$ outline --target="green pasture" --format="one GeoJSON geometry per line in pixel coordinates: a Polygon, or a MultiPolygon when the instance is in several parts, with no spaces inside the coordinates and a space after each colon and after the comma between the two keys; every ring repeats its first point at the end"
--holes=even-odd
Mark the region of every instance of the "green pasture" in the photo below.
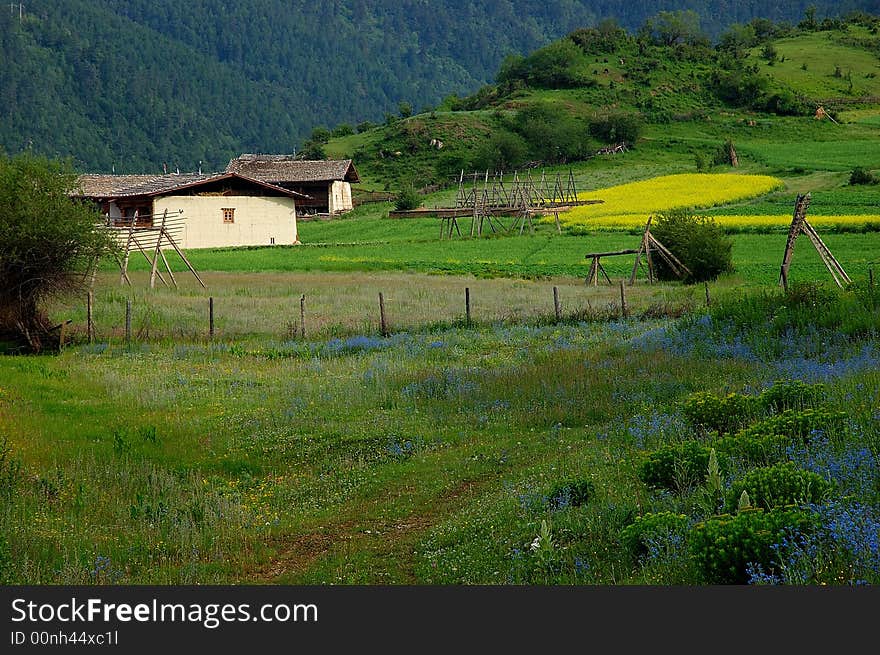
{"type": "MultiPolygon", "coordinates": [[[[459,323],[400,330],[383,339],[372,327],[353,337],[256,335],[210,342],[201,334],[125,345],[116,335],[69,347],[60,355],[0,358],[0,575],[5,583],[51,584],[364,583],[369,584],[434,583],[693,584],[704,580],[683,544],[671,540],[648,558],[637,558],[624,547],[620,532],[639,515],[670,510],[700,519],[718,510],[697,479],[671,492],[649,488],[638,479],[638,467],[651,451],[664,445],[708,438],[684,423],[681,405],[692,392],[753,392],[780,377],[831,376],[822,393],[831,407],[848,412],[847,430],[829,431],[834,450],[817,450],[814,457],[844,457],[856,447],[863,461],[879,455],[876,410],[878,380],[869,308],[876,298],[861,279],[861,291],[837,303],[834,291],[801,289],[764,312],[756,295],[748,302],[735,301],[736,289],[718,289],[714,299],[719,325],[713,337],[700,302],[684,306],[694,317],[620,319],[615,311],[551,321],[549,303],[542,320],[482,320],[470,329],[459,323]],[[588,481],[594,493],[582,506],[553,504],[554,485],[571,479],[588,481]],[[552,543],[533,548],[545,521],[552,543]],[[775,344],[773,329],[801,341],[775,344]],[[786,347],[805,357],[790,360],[786,347]]],[[[880,580],[872,560],[852,559],[832,545],[832,559],[806,579],[841,584],[857,579],[880,580]]],[[[235,292],[241,313],[265,292],[243,276],[235,292]]],[[[474,300],[514,293],[514,283],[494,280],[479,288],[474,300]]],[[[868,509],[876,506],[869,476],[855,497],[868,509]]],[[[858,469],[840,485],[855,485],[877,468],[858,469]]],[[[426,287],[421,275],[397,279],[397,286],[426,287]]],[[[348,298],[346,281],[327,275],[327,283],[348,298]]],[[[276,288],[302,288],[304,281],[275,279],[276,288]]],[[[174,304],[171,292],[153,297],[154,303],[174,304]]],[[[393,282],[361,274],[364,284],[393,282]]],[[[786,568],[787,580],[798,582],[801,572],[786,568]]],[[[110,293],[114,280],[105,279],[102,293],[110,293]]],[[[355,312],[356,300],[339,302],[355,312]]],[[[179,306],[170,316],[185,319],[179,306]]]]}
{"type": "MultiPolygon", "coordinates": [[[[816,32],[811,34],[801,34],[796,37],[781,39],[774,42],[779,59],[771,66],[762,61],[762,69],[772,78],[799,93],[818,100],[830,98],[869,96],[880,96],[880,66],[876,55],[867,50],[840,42],[842,37],[836,32],[816,32]]],[[[849,38],[869,37],[865,28],[856,27],[849,30],[849,38]]],[[[760,61],[761,48],[756,48],[751,52],[756,61],[760,61]]]]}
{"type": "MultiPolygon", "coordinates": [[[[639,233],[598,231],[584,235],[557,234],[553,223],[538,225],[535,234],[440,239],[438,219],[344,219],[323,224],[303,224],[300,238],[308,245],[241,249],[194,250],[187,255],[198,270],[247,273],[266,272],[370,272],[393,271],[497,277],[585,279],[590,268],[585,254],[639,248],[639,233]],[[321,241],[325,227],[330,237],[325,243],[321,241]]],[[[775,284],[786,240],[786,229],[774,232],[733,234],[733,261],[735,268],[734,279],[743,285],[775,284]]],[[[869,267],[877,264],[880,250],[880,232],[823,234],[823,239],[844,267],[853,274],[866,274],[869,267]]],[[[827,275],[821,260],[807,239],[803,238],[795,253],[793,275],[803,280],[822,280],[827,275]]],[[[613,278],[628,276],[633,268],[634,255],[604,258],[602,264],[613,278]]],[[[132,260],[132,270],[148,271],[147,262],[132,260]]],[[[462,229],[468,234],[469,221],[462,221],[462,229]]],[[[109,273],[113,265],[107,264],[104,269],[109,273]]],[[[182,263],[176,269],[183,271],[182,263]]],[[[781,214],[784,206],[778,205],[781,214]]]]}

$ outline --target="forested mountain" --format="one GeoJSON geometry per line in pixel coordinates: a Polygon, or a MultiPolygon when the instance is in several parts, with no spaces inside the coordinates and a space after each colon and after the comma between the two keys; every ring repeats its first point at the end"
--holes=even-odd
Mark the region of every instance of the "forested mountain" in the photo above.
{"type": "MultiPolygon", "coordinates": [[[[469,94],[493,77],[505,55],[530,52],[564,34],[611,16],[631,30],[659,11],[693,9],[701,15],[700,27],[713,37],[729,24],[760,16],[778,20],[800,20],[809,1],[779,3],[766,0],[571,0],[549,3],[542,0],[400,0],[396,1],[336,0],[34,0],[24,3],[22,20],[17,5],[0,9],[0,146],[12,154],[26,147],[47,155],[72,156],[82,170],[133,172],[159,170],[164,162],[173,169],[219,168],[232,156],[244,151],[288,152],[301,143],[314,126],[379,118],[405,100],[418,109],[452,94],[469,94]]],[[[846,0],[818,8],[818,16],[858,9],[876,9],[877,0],[846,0]]]]}

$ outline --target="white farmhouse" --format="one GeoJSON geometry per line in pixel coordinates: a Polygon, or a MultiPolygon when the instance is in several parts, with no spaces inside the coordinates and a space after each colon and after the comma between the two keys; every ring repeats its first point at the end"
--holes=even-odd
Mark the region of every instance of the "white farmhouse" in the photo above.
{"type": "Polygon", "coordinates": [[[135,219],[135,227],[156,227],[164,215],[176,220],[179,226],[178,243],[182,248],[209,248],[235,246],[298,244],[295,199],[308,199],[303,194],[232,172],[211,175],[193,174],[141,175],[82,175],[79,179],[81,191],[79,196],[96,202],[114,227],[130,226],[135,219]]]}

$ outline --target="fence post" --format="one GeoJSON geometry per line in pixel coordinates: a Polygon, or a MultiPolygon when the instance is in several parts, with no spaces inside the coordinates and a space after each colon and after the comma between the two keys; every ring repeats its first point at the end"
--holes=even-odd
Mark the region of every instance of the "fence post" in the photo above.
{"type": "Polygon", "coordinates": [[[709,285],[708,287],[708,282],[705,282],[705,294],[706,306],[709,307],[711,303],[709,285]]]}
{"type": "Polygon", "coordinates": [[[213,340],[215,332],[214,315],[214,301],[213,297],[209,297],[209,338],[213,340]]]}
{"type": "Polygon", "coordinates": [[[557,322],[561,321],[561,309],[559,299],[558,289],[555,285],[553,288],[553,296],[555,316],[557,322]]]}
{"type": "Polygon", "coordinates": [[[466,317],[466,324],[469,328],[471,324],[471,311],[470,292],[469,287],[466,287],[465,290],[466,317]]]}
{"type": "Polygon", "coordinates": [[[626,318],[628,315],[628,307],[627,303],[625,285],[623,280],[621,279],[620,284],[621,313],[622,318],[626,318]]]}
{"type": "Polygon", "coordinates": [[[94,339],[93,303],[94,305],[93,291],[89,290],[87,297],[87,331],[88,343],[93,343],[94,339]]]}
{"type": "Polygon", "coordinates": [[[380,324],[380,328],[382,336],[388,336],[388,331],[387,326],[383,293],[379,291],[380,324]]]}
{"type": "Polygon", "coordinates": [[[304,339],[306,334],[305,329],[305,294],[302,294],[300,300],[300,336],[304,339]]]}
{"type": "Polygon", "coordinates": [[[125,326],[125,337],[126,345],[129,346],[131,345],[131,329],[132,307],[132,303],[130,297],[126,301],[125,326]]]}

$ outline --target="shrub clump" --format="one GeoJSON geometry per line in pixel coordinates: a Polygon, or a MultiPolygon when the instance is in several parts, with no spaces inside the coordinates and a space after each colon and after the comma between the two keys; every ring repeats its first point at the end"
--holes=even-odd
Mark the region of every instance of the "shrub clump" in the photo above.
{"type": "Polygon", "coordinates": [[[846,412],[833,410],[826,408],[806,408],[801,410],[795,409],[786,410],[781,413],[758,422],[738,432],[737,437],[747,437],[773,435],[782,435],[807,441],[816,432],[824,432],[841,429],[847,416],[846,412]]]}
{"type": "Polygon", "coordinates": [[[684,539],[688,531],[690,521],[686,515],[667,511],[656,513],[649,513],[639,517],[632,523],[623,529],[620,534],[620,540],[625,549],[634,560],[649,553],[650,549],[660,543],[668,542],[674,539],[684,539]]]}
{"type": "Polygon", "coordinates": [[[406,188],[399,192],[395,201],[395,209],[399,211],[407,211],[415,209],[422,205],[422,201],[421,197],[412,187],[406,188]]]}
{"type": "Polygon", "coordinates": [[[695,392],[687,397],[683,404],[682,410],[685,418],[694,428],[710,431],[716,431],[722,435],[745,425],[754,415],[759,406],[759,402],[755,397],[734,393],[721,397],[709,392],[695,392]]]}
{"type": "Polygon", "coordinates": [[[850,185],[871,185],[878,184],[880,179],[870,171],[862,167],[856,167],[851,172],[849,182],[850,185]]]}
{"type": "Polygon", "coordinates": [[[734,516],[725,514],[710,518],[694,526],[688,537],[690,554],[706,582],[712,584],[745,584],[748,580],[748,565],[760,565],[764,570],[773,571],[778,560],[776,547],[788,537],[812,533],[818,528],[819,520],[816,514],[807,510],[794,508],[767,510],[756,508],[741,511],[734,516]]]}
{"type": "Polygon", "coordinates": [[[789,410],[801,410],[821,402],[824,395],[824,384],[809,384],[799,380],[785,380],[776,382],[760,394],[760,402],[765,410],[775,413],[779,413],[789,410]]]}
{"type": "Polygon", "coordinates": [[[631,145],[636,143],[641,133],[642,127],[642,120],[640,116],[632,113],[616,112],[592,116],[589,123],[589,133],[598,140],[611,144],[624,143],[631,145]]]}
{"type": "Polygon", "coordinates": [[[784,462],[772,466],[753,469],[731,485],[727,495],[728,507],[735,507],[741,495],[746,490],[752,506],[770,509],[789,505],[812,504],[819,504],[832,489],[833,485],[816,473],[797,468],[792,462],[784,462]]]}
{"type": "MultiPolygon", "coordinates": [[[[690,283],[712,280],[723,274],[733,270],[732,257],[731,253],[733,242],[711,218],[694,214],[688,210],[674,210],[658,215],[652,226],[652,233],[691,273],[683,272],[685,282],[690,283]]],[[[678,279],[673,270],[662,257],[656,255],[653,259],[658,278],[665,280],[678,279]]]]}
{"type": "Polygon", "coordinates": [[[790,439],[783,435],[772,434],[760,436],[729,436],[719,440],[714,444],[717,451],[730,459],[737,459],[744,463],[755,465],[771,465],[784,459],[786,455],[786,448],[790,443],[790,439]]]}
{"type": "MultiPolygon", "coordinates": [[[[673,490],[683,489],[703,482],[706,478],[710,456],[710,449],[697,441],[688,441],[680,444],[665,446],[649,454],[646,460],[641,463],[638,470],[638,476],[640,480],[649,486],[656,488],[663,488],[673,490]]],[[[726,467],[726,458],[722,455],[717,459],[722,472],[726,467]]]]}
{"type": "Polygon", "coordinates": [[[591,480],[585,479],[568,479],[570,480],[560,481],[553,485],[548,495],[550,506],[555,509],[559,509],[567,507],[578,507],[586,504],[595,496],[595,485],[591,480]]]}

